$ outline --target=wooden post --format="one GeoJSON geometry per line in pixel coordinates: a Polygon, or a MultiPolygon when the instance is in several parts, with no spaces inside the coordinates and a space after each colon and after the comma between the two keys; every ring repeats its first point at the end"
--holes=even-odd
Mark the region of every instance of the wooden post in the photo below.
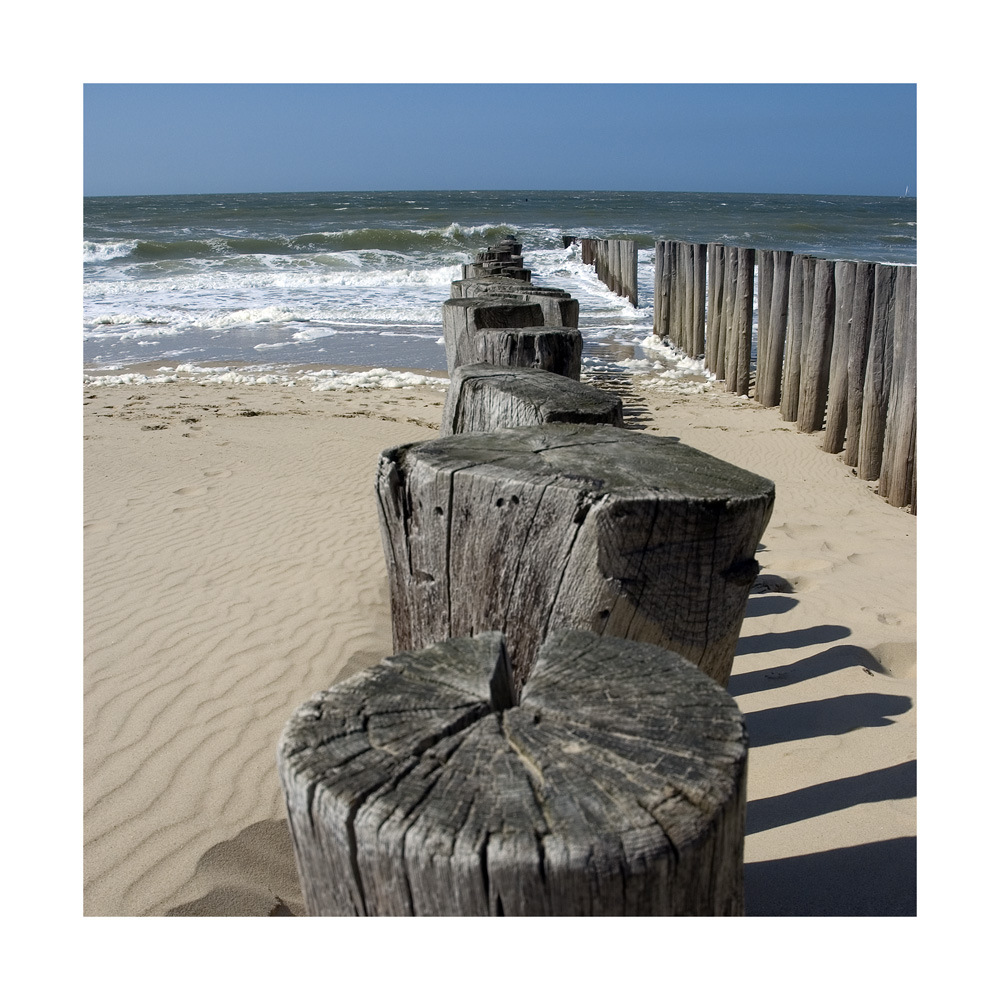
{"type": "Polygon", "coordinates": [[[802,264],[803,296],[803,303],[801,336],[799,348],[799,390],[798,405],[801,412],[802,398],[802,379],[809,347],[811,332],[812,308],[814,294],[816,258],[809,255],[804,255],[802,264]]]}
{"type": "Polygon", "coordinates": [[[879,484],[879,494],[886,497],[889,503],[898,507],[906,506],[915,495],[916,402],[916,267],[899,266],[898,271],[893,346],[893,365],[886,424],[885,442],[879,484]]]}
{"type": "Polygon", "coordinates": [[[836,454],[843,449],[846,435],[847,417],[848,362],[851,318],[853,309],[855,279],[857,266],[854,261],[836,261],[834,273],[835,295],[833,339],[830,366],[829,389],[823,450],[836,454]]]}
{"type": "Polygon", "coordinates": [[[834,282],[835,262],[830,260],[814,260],[813,265],[813,293],[809,337],[803,357],[797,427],[800,432],[810,432],[820,430],[823,425],[829,387],[830,367],[834,325],[835,293],[834,282]]]}
{"type": "Polygon", "coordinates": [[[458,364],[475,362],[486,358],[470,358],[468,344],[477,342],[477,334],[484,329],[519,328],[544,325],[544,314],[540,305],[497,296],[475,298],[453,298],[445,301],[442,308],[443,338],[445,342],[447,364],[449,372],[458,364]],[[460,351],[463,360],[456,360],[460,351]]]}
{"type": "Polygon", "coordinates": [[[502,634],[494,632],[451,640],[384,660],[305,702],[286,724],[277,749],[278,768],[307,912],[319,916],[737,916],[744,914],[743,865],[748,741],[743,717],[733,699],[679,656],[656,647],[575,631],[555,631],[544,645],[521,696],[512,689],[510,663],[502,634]]]}
{"type": "Polygon", "coordinates": [[[680,244],[680,269],[682,288],[681,349],[688,357],[692,356],[692,348],[694,321],[694,293],[693,248],[692,244],[685,242],[680,244]]]}
{"type": "Polygon", "coordinates": [[[456,341],[454,361],[454,368],[479,363],[515,368],[538,369],[579,381],[581,373],[582,349],[582,337],[578,329],[565,327],[534,326],[523,328],[484,328],[456,341]]]}
{"type": "MultiPolygon", "coordinates": [[[[763,406],[778,406],[782,397],[782,371],[789,312],[789,282],[792,254],[787,251],[774,251],[772,255],[773,261],[773,272],[765,375],[763,383],[758,373],[758,398],[763,406]]],[[[758,359],[761,349],[758,345],[758,359]]]]}
{"type": "Polygon", "coordinates": [[[692,248],[693,260],[693,333],[690,356],[695,359],[704,356],[706,339],[706,286],[707,244],[694,244],[692,248]]]}
{"type": "Polygon", "coordinates": [[[752,332],[755,250],[747,248],[737,248],[737,277],[734,302],[734,321],[735,329],[734,346],[735,370],[730,370],[727,366],[727,389],[741,395],[749,395],[750,379],[750,361],[752,342],[752,332]]]}
{"type": "Polygon", "coordinates": [[[718,372],[724,339],[722,334],[724,315],[725,275],[725,248],[722,244],[714,243],[708,245],[708,312],[706,346],[706,369],[715,376],[718,372]]]}
{"type": "Polygon", "coordinates": [[[455,285],[460,286],[466,297],[487,298],[496,296],[509,300],[537,303],[542,307],[543,325],[579,328],[579,301],[562,289],[546,288],[526,283],[509,284],[502,280],[491,285],[487,279],[467,279],[452,284],[452,293],[455,298],[455,285]]]}
{"type": "Polygon", "coordinates": [[[451,286],[451,298],[475,298],[487,295],[503,294],[508,291],[524,291],[537,287],[528,282],[499,275],[488,275],[476,278],[465,278],[452,281],[451,286]]]}
{"type": "Polygon", "coordinates": [[[625,295],[634,307],[638,307],[638,248],[636,240],[627,240],[624,257],[624,275],[625,295]]]}
{"type": "Polygon", "coordinates": [[[767,356],[770,337],[770,311],[774,274],[774,256],[771,250],[758,250],[755,255],[757,268],[757,289],[758,315],[756,357],[755,398],[760,401],[762,393],[762,385],[766,377],[767,356]]]}
{"type": "Polygon", "coordinates": [[[803,329],[804,293],[803,256],[792,254],[790,266],[788,320],[782,376],[781,397],[781,418],[786,421],[796,421],[798,414],[799,390],[801,363],[801,344],[803,329]]]}
{"type": "Polygon", "coordinates": [[[727,683],[749,589],[757,573],[755,550],[773,507],[774,483],[681,444],[678,440],[610,427],[554,423],[479,434],[461,434],[383,452],[377,475],[379,513],[390,584],[395,650],[417,648],[442,639],[486,629],[506,630],[516,670],[525,670],[549,628],[579,628],[666,646],[695,662],[719,683],[727,683]]]}
{"type": "Polygon", "coordinates": [[[664,303],[664,275],[665,241],[657,239],[654,246],[653,314],[653,334],[664,341],[663,307],[664,303]]]}
{"type": "Polygon", "coordinates": [[[866,367],[872,328],[875,263],[858,262],[855,273],[854,296],[852,307],[848,356],[847,420],[843,461],[852,467],[858,463],[859,441],[866,367]]]}
{"type": "Polygon", "coordinates": [[[893,341],[897,274],[899,269],[897,265],[875,264],[872,330],[866,366],[859,437],[857,465],[859,478],[870,481],[878,479],[880,475],[893,362],[893,341]]]}
{"type": "Polygon", "coordinates": [[[717,380],[725,381],[728,390],[730,382],[730,371],[735,372],[735,359],[732,354],[735,334],[735,302],[736,280],[738,276],[737,261],[737,247],[725,246],[723,271],[724,291],[722,317],[720,332],[717,380]]]}
{"type": "Polygon", "coordinates": [[[676,241],[670,241],[670,280],[671,290],[669,306],[669,319],[670,341],[675,348],[681,349],[682,337],[683,307],[682,280],[680,254],[680,243],[676,241]]]}
{"type": "Polygon", "coordinates": [[[444,404],[441,435],[492,431],[500,428],[558,422],[623,426],[622,401],[618,396],[549,371],[475,364],[454,368],[444,404]]]}

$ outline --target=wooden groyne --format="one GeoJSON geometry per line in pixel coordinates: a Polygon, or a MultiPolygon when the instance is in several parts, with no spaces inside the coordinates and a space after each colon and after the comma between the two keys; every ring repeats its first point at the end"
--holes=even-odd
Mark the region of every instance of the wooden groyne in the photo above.
{"type": "Polygon", "coordinates": [[[877,482],[877,492],[892,505],[916,510],[916,266],[833,260],[781,251],[660,239],[655,245],[653,321],[654,334],[691,358],[704,357],[705,368],[731,392],[756,399],[763,406],[780,407],[781,417],[805,433],[823,432],[821,447],[856,468],[859,478],[877,482]],[[752,332],[755,299],[757,304],[757,337],[754,357],[752,332]]]}
{"type": "Polygon", "coordinates": [[[750,588],[759,571],[755,552],[774,506],[774,483],[668,438],[623,429],[620,401],[563,373],[540,345],[547,336],[579,341],[579,330],[560,326],[572,309],[560,289],[543,296],[526,278],[518,244],[508,241],[481,254],[443,305],[442,324],[452,379],[440,439],[386,449],[378,462],[376,493],[392,612],[394,655],[311,699],[296,712],[278,742],[278,762],[303,896],[312,915],[742,915],[748,737],[738,705],[725,691],[750,588]],[[544,317],[540,298],[557,309],[544,317]]]}
{"type": "Polygon", "coordinates": [[[598,276],[605,285],[618,295],[627,298],[634,307],[638,305],[638,254],[636,241],[625,239],[599,239],[583,238],[579,240],[581,247],[581,259],[584,264],[593,265],[598,276]]]}

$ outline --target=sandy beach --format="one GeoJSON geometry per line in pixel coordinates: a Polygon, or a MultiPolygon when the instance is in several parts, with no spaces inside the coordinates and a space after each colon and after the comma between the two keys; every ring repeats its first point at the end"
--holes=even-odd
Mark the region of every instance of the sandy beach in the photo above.
{"type": "MultiPolygon", "coordinates": [[[[275,763],[276,739],[293,710],[311,695],[391,654],[390,607],[373,487],[377,456],[386,447],[437,437],[445,392],[437,385],[373,389],[232,382],[203,384],[195,373],[173,382],[84,386],[84,914],[89,915],[304,915],[275,763]]],[[[916,913],[916,517],[886,504],[837,457],[820,450],[821,434],[800,434],[773,410],[714,388],[691,394],[658,379],[634,376],[627,423],[636,431],[669,436],[775,481],[777,502],[760,550],[761,573],[751,593],[729,690],[746,716],[751,741],[745,862],[747,915],[907,915],[916,913]]]]}

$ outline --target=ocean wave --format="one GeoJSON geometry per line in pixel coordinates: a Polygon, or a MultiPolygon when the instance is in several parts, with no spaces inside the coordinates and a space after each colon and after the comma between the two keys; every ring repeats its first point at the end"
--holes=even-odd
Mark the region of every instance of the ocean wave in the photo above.
{"type": "Polygon", "coordinates": [[[465,225],[454,222],[442,227],[417,228],[371,227],[309,232],[293,235],[226,234],[222,233],[182,239],[161,239],[145,238],[110,242],[84,241],[84,262],[100,262],[117,258],[127,258],[134,263],[152,263],[171,260],[194,260],[240,256],[304,254],[341,251],[390,251],[398,253],[455,251],[470,255],[511,232],[512,228],[501,224],[465,225]]]}
{"type": "Polygon", "coordinates": [[[127,257],[133,253],[137,246],[139,241],[135,240],[100,242],[84,240],[83,245],[83,257],[84,263],[106,261],[121,257],[127,257]]]}

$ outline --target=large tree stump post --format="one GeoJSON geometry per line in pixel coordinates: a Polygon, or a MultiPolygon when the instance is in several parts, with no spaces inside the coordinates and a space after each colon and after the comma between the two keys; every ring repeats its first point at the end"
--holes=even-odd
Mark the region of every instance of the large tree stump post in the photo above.
{"type": "Polygon", "coordinates": [[[797,427],[800,432],[807,433],[820,430],[823,425],[828,393],[835,310],[834,261],[818,259],[813,262],[812,304],[808,338],[803,350],[797,427]]]}
{"type": "Polygon", "coordinates": [[[549,628],[567,627],[663,645],[692,660],[721,685],[727,683],[750,587],[758,571],[755,552],[774,505],[774,483],[688,447],[677,440],[608,427],[554,423],[479,434],[461,434],[383,451],[376,476],[380,523],[390,585],[395,650],[416,648],[454,636],[499,629],[507,634],[515,664],[529,664],[549,628]]]}
{"type": "Polygon", "coordinates": [[[453,282],[451,288],[452,298],[481,298],[500,297],[506,300],[536,303],[542,307],[543,325],[552,326],[579,328],[579,301],[573,298],[563,289],[547,288],[505,278],[482,278],[478,279],[464,279],[453,282]]]}
{"type": "Polygon", "coordinates": [[[487,432],[506,427],[527,426],[556,422],[610,425],[623,428],[622,400],[618,396],[560,375],[537,369],[501,367],[484,364],[458,367],[453,371],[445,400],[440,436],[463,433],[487,432]]]}
{"type": "Polygon", "coordinates": [[[857,460],[859,478],[869,481],[879,479],[881,468],[893,364],[893,345],[895,314],[896,284],[899,269],[897,265],[876,264],[875,272],[872,329],[866,366],[857,460]]]}
{"type": "Polygon", "coordinates": [[[847,464],[853,466],[857,464],[866,367],[872,329],[872,324],[875,263],[858,262],[856,266],[848,352],[847,419],[843,460],[847,464]]]}
{"type": "Polygon", "coordinates": [[[513,690],[508,652],[499,633],[455,639],[389,658],[305,702],[281,733],[277,756],[298,870],[308,913],[319,916],[655,916],[736,916],[744,914],[743,863],[748,742],[744,721],[733,699],[681,657],[657,647],[574,631],[554,631],[545,644],[520,696],[513,690]]]}
{"type": "Polygon", "coordinates": [[[442,325],[446,351],[446,361],[449,373],[458,364],[487,359],[468,357],[470,343],[475,346],[481,339],[478,334],[485,329],[516,328],[544,325],[544,315],[540,305],[496,296],[477,298],[453,298],[445,301],[442,307],[442,325]],[[457,360],[460,354],[464,360],[457,360]]]}

